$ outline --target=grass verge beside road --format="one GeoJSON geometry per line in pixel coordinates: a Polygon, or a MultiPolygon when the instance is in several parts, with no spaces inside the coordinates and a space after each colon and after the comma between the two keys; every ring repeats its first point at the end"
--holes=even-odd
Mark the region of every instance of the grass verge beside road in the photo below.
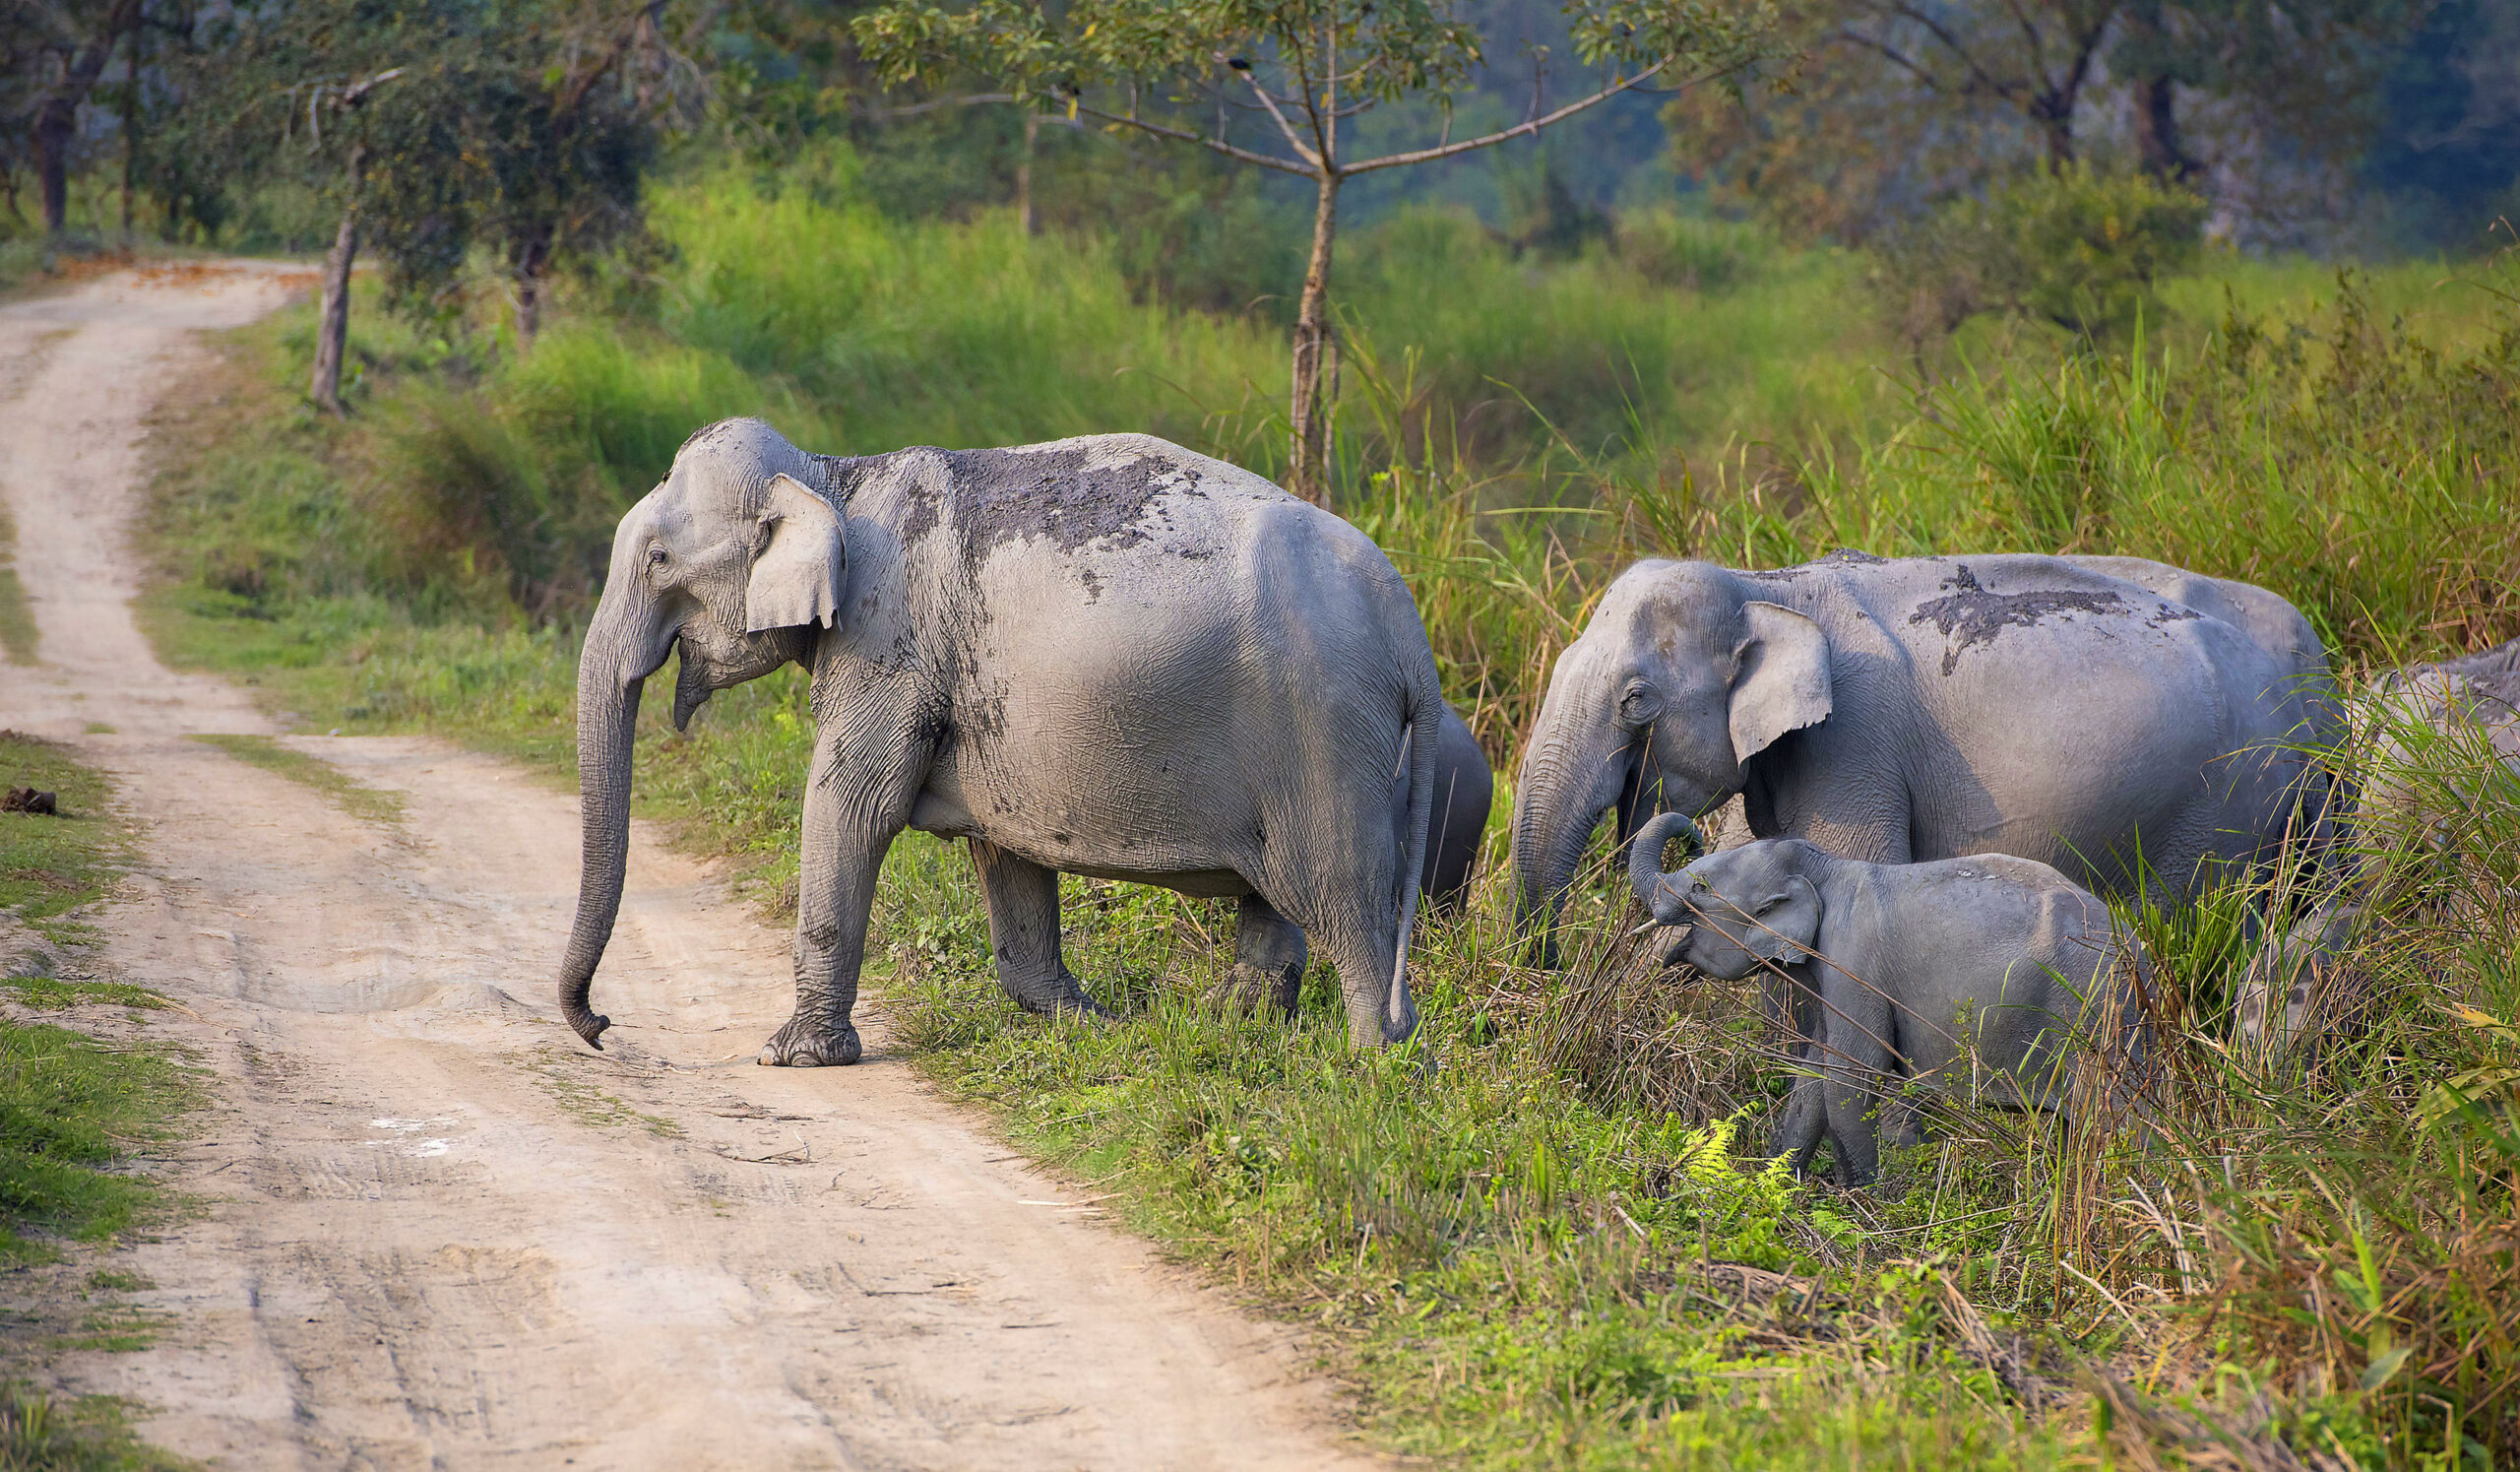
{"type": "Polygon", "coordinates": [[[109,786],[104,776],[77,762],[58,743],[0,730],[0,787],[30,787],[58,794],[56,814],[0,812],[0,911],[57,944],[78,943],[94,933],[74,912],[104,896],[122,863],[126,835],[108,811],[109,786]]]}
{"type": "Polygon", "coordinates": [[[0,731],[0,775],[59,793],[59,814],[0,813],[0,922],[20,926],[50,945],[0,951],[0,998],[22,1009],[0,1018],[0,1258],[24,1262],[52,1256],[55,1243],[95,1243],[124,1231],[158,1198],[156,1188],[131,1170],[139,1149],[163,1138],[194,1096],[177,1058],[168,1051],[124,1036],[169,1002],[144,988],[79,975],[70,959],[93,934],[78,910],[105,897],[122,864],[126,835],[109,813],[110,782],[51,742],[0,731]],[[90,1036],[80,1024],[109,1016],[120,1025],[110,1042],[90,1036]]]}
{"type": "Polygon", "coordinates": [[[0,508],[0,662],[29,667],[36,662],[37,629],[24,588],[15,567],[14,526],[4,506],[0,508]]]}
{"type": "Polygon", "coordinates": [[[230,734],[198,734],[191,738],[219,748],[236,759],[311,789],[357,820],[389,826],[400,823],[405,812],[402,794],[374,789],[355,783],[334,766],[262,736],[230,734]]]}
{"type": "MultiPolygon", "coordinates": [[[[173,1004],[144,988],[78,975],[79,953],[94,934],[79,912],[108,894],[127,839],[109,813],[110,783],[53,743],[0,731],[0,779],[59,793],[60,815],[0,813],[0,1265],[7,1312],[0,1316],[0,1375],[32,1376],[63,1350],[124,1351],[148,1346],[158,1320],[132,1308],[124,1296],[154,1286],[126,1271],[91,1263],[172,1207],[145,1168],[149,1151],[178,1135],[202,1092],[178,1052],[149,1038],[146,1022],[173,1004]],[[33,950],[5,946],[20,928],[43,942],[33,950]]],[[[190,1465],[140,1441],[126,1426],[128,1407],[108,1396],[59,1400],[23,1379],[0,1382],[0,1467],[85,1472],[157,1472],[190,1465]]]]}

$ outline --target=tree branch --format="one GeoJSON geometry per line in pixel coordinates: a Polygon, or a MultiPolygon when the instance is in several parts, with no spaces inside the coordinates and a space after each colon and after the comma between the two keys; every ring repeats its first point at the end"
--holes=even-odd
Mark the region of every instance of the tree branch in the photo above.
{"type": "Polygon", "coordinates": [[[1277,100],[1261,84],[1249,62],[1237,68],[1221,52],[1213,57],[1220,64],[1241,75],[1279,128],[1285,139],[1295,153],[1317,168],[1321,165],[1321,154],[1305,146],[1280,107],[1277,100]]]}
{"type": "Polygon", "coordinates": [[[1973,53],[1942,24],[1904,0],[1894,0],[1887,8],[1893,13],[1922,27],[1962,62],[1965,68],[1980,86],[1996,96],[2012,100],[2021,90],[2016,86],[2001,83],[1988,74],[1973,53]]]}
{"type": "Polygon", "coordinates": [[[1946,91],[1934,75],[1891,44],[1842,26],[1838,33],[1841,39],[1877,53],[1897,66],[1907,71],[1927,90],[1938,94],[1946,91]]]}
{"type": "Polygon", "coordinates": [[[1504,130],[1464,141],[1391,155],[1341,167],[1342,174],[1349,174],[1430,161],[1481,149],[1524,136],[1535,136],[1542,130],[1632,89],[1666,70],[1674,58],[1667,57],[1628,79],[1613,84],[1590,96],[1504,130]]]}
{"type": "Polygon", "coordinates": [[[2048,85],[2051,91],[2054,85],[2046,74],[2044,40],[2036,25],[2019,0],[2005,0],[2006,5],[2023,33],[2028,45],[2026,68],[2037,76],[2040,82],[2048,85]]]}
{"type": "Polygon", "coordinates": [[[1197,133],[1097,108],[1071,98],[1078,111],[1109,122],[1126,126],[1154,135],[1196,145],[1238,160],[1307,178],[1319,178],[1318,163],[1292,161],[1243,149],[1197,133]]]}
{"type": "Polygon", "coordinates": [[[571,81],[553,107],[554,119],[568,120],[601,78],[613,69],[636,37],[640,22],[662,7],[662,0],[642,0],[621,24],[611,43],[590,69],[571,81]]]}
{"type": "Polygon", "coordinates": [[[951,107],[1014,102],[1017,95],[1009,93],[982,93],[942,97],[912,104],[869,108],[854,111],[854,116],[871,121],[883,121],[919,115],[951,107]]]}

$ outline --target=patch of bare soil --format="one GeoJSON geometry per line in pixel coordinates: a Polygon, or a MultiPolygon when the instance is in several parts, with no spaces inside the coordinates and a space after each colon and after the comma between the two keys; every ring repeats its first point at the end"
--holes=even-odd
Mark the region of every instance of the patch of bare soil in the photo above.
{"type": "Polygon", "coordinates": [[[233,686],[159,667],[127,612],[140,576],[122,539],[140,492],[139,427],[153,401],[207,362],[193,330],[246,322],[282,302],[305,273],[225,265],[118,275],[0,309],[0,359],[54,334],[44,364],[0,409],[0,496],[15,519],[44,665],[0,677],[0,724],[64,740],[115,776],[144,841],[128,898],[106,912],[99,970],[178,999],[149,1030],[195,1050],[218,1102],[165,1174],[204,1209],[117,1258],[112,1312],[151,1324],[146,1349],[64,1348],[47,1374],[64,1390],[124,1395],[150,1409],[142,1433],[174,1450],[233,1467],[1318,1467],[1362,1463],[1286,1331],[1247,1318],[1109,1229],[1064,1183],[1034,1171],[922,1089],[875,1028],[863,1063],[840,1070],[761,1070],[750,1059],[788,1008],[788,937],[753,921],[711,871],[639,832],[621,923],[600,983],[617,1025],[599,1056],[574,1045],[548,994],[575,891],[577,804],[495,761],[421,739],[281,739],[363,785],[405,795],[399,832],[349,816],[315,790],[188,736],[272,733],[265,717],[233,686]]]}

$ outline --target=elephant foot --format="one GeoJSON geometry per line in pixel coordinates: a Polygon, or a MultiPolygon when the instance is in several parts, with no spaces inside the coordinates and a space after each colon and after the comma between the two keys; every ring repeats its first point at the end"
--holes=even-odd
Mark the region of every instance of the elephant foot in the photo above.
{"type": "Polygon", "coordinates": [[[853,1026],[844,1024],[835,1029],[826,1020],[799,1015],[791,1018],[769,1041],[756,1061],[763,1066],[841,1066],[857,1062],[861,1052],[860,1038],[853,1026]]]}
{"type": "Polygon", "coordinates": [[[1272,1008],[1283,1015],[1292,1015],[1295,1010],[1300,985],[1300,972],[1289,976],[1237,963],[1228,975],[1211,989],[1208,995],[1212,1003],[1229,1012],[1250,1016],[1272,1008]]]}
{"type": "Polygon", "coordinates": [[[1042,994],[1016,993],[1015,998],[1022,1009],[1033,1014],[1052,1017],[1079,1015],[1105,1020],[1113,1019],[1118,1015],[1101,1004],[1085,992],[1078,978],[1062,969],[1059,987],[1042,994]]]}

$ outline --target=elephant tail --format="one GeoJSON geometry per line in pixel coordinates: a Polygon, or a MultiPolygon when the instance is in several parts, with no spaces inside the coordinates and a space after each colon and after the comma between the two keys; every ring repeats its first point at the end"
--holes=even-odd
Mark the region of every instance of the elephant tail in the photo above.
{"type": "Polygon", "coordinates": [[[1410,779],[1406,833],[1402,856],[1394,971],[1384,1019],[1386,1036],[1397,1042],[1415,1029],[1416,1016],[1406,984],[1408,956],[1418,907],[1427,849],[1430,842],[1440,735],[1446,710],[1432,659],[1418,660],[1409,671],[1404,709],[1410,779]]]}

